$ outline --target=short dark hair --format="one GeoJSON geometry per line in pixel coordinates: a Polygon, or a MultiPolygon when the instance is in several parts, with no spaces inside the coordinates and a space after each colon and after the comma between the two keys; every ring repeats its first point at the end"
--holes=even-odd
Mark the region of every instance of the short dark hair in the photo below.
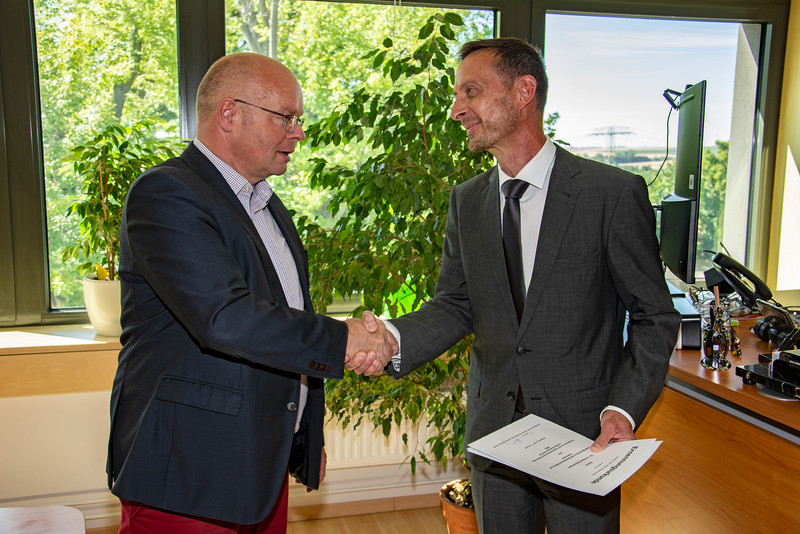
{"type": "Polygon", "coordinates": [[[540,49],[521,39],[515,38],[498,38],[494,39],[477,40],[465,43],[461,48],[459,54],[461,60],[476,51],[486,49],[495,53],[494,68],[501,80],[509,86],[513,84],[515,80],[524,75],[532,75],[537,82],[536,97],[538,109],[543,112],[547,98],[548,80],[542,55],[540,49]]]}

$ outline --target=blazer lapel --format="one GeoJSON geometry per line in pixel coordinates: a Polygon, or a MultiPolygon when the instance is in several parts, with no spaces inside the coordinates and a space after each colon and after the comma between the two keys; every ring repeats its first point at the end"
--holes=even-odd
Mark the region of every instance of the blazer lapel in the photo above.
{"type": "MultiPolygon", "coordinates": [[[[190,144],[181,156],[202,180],[215,190],[220,200],[228,205],[229,211],[256,245],[269,285],[272,290],[274,298],[283,304],[288,305],[279,277],[270,257],[253,222],[224,178],[218,170],[211,162],[194,144],[190,144]]],[[[295,228],[292,232],[287,232],[283,224],[279,223],[280,228],[290,245],[297,263],[298,259],[292,242],[295,238],[299,241],[295,228]]],[[[304,269],[298,269],[303,291],[307,294],[308,284],[304,269]]],[[[288,214],[279,199],[278,201],[284,213],[288,214]]],[[[310,304],[310,298],[306,296],[306,300],[310,304]]],[[[275,194],[269,203],[272,204],[275,194]]],[[[303,262],[297,265],[305,265],[303,262]]]]}
{"type": "Polygon", "coordinates": [[[557,146],[557,152],[549,184],[541,225],[533,271],[526,299],[521,325],[527,325],[531,320],[554,267],[555,262],[563,237],[572,215],[575,202],[580,189],[573,179],[579,172],[579,168],[574,162],[570,153],[557,146]]]}

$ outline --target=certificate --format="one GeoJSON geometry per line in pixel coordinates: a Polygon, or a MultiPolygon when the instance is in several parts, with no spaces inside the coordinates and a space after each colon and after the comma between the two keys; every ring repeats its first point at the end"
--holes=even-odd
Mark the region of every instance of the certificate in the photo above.
{"type": "Polygon", "coordinates": [[[639,469],[652,455],[662,442],[652,439],[647,439],[610,443],[604,451],[595,454],[590,450],[593,440],[532,414],[467,445],[467,451],[502,463],[552,483],[583,492],[604,496],[619,486],[639,469]]]}

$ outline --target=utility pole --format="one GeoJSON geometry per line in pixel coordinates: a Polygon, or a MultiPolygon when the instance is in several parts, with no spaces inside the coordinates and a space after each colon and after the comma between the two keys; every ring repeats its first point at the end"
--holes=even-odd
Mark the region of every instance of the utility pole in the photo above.
{"type": "Polygon", "coordinates": [[[626,127],[609,126],[611,127],[599,128],[589,135],[599,136],[603,136],[607,138],[608,154],[608,162],[613,165],[616,164],[616,145],[615,140],[617,135],[630,135],[635,133],[626,127]]]}

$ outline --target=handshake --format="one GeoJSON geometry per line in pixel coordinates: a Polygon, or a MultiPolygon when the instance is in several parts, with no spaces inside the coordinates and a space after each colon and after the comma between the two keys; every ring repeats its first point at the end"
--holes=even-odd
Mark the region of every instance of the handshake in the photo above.
{"type": "Polygon", "coordinates": [[[388,330],[383,322],[375,317],[371,312],[367,311],[362,314],[361,319],[352,318],[347,320],[348,334],[345,361],[345,368],[366,376],[380,374],[393,356],[399,352],[399,345],[393,334],[388,330]]]}

